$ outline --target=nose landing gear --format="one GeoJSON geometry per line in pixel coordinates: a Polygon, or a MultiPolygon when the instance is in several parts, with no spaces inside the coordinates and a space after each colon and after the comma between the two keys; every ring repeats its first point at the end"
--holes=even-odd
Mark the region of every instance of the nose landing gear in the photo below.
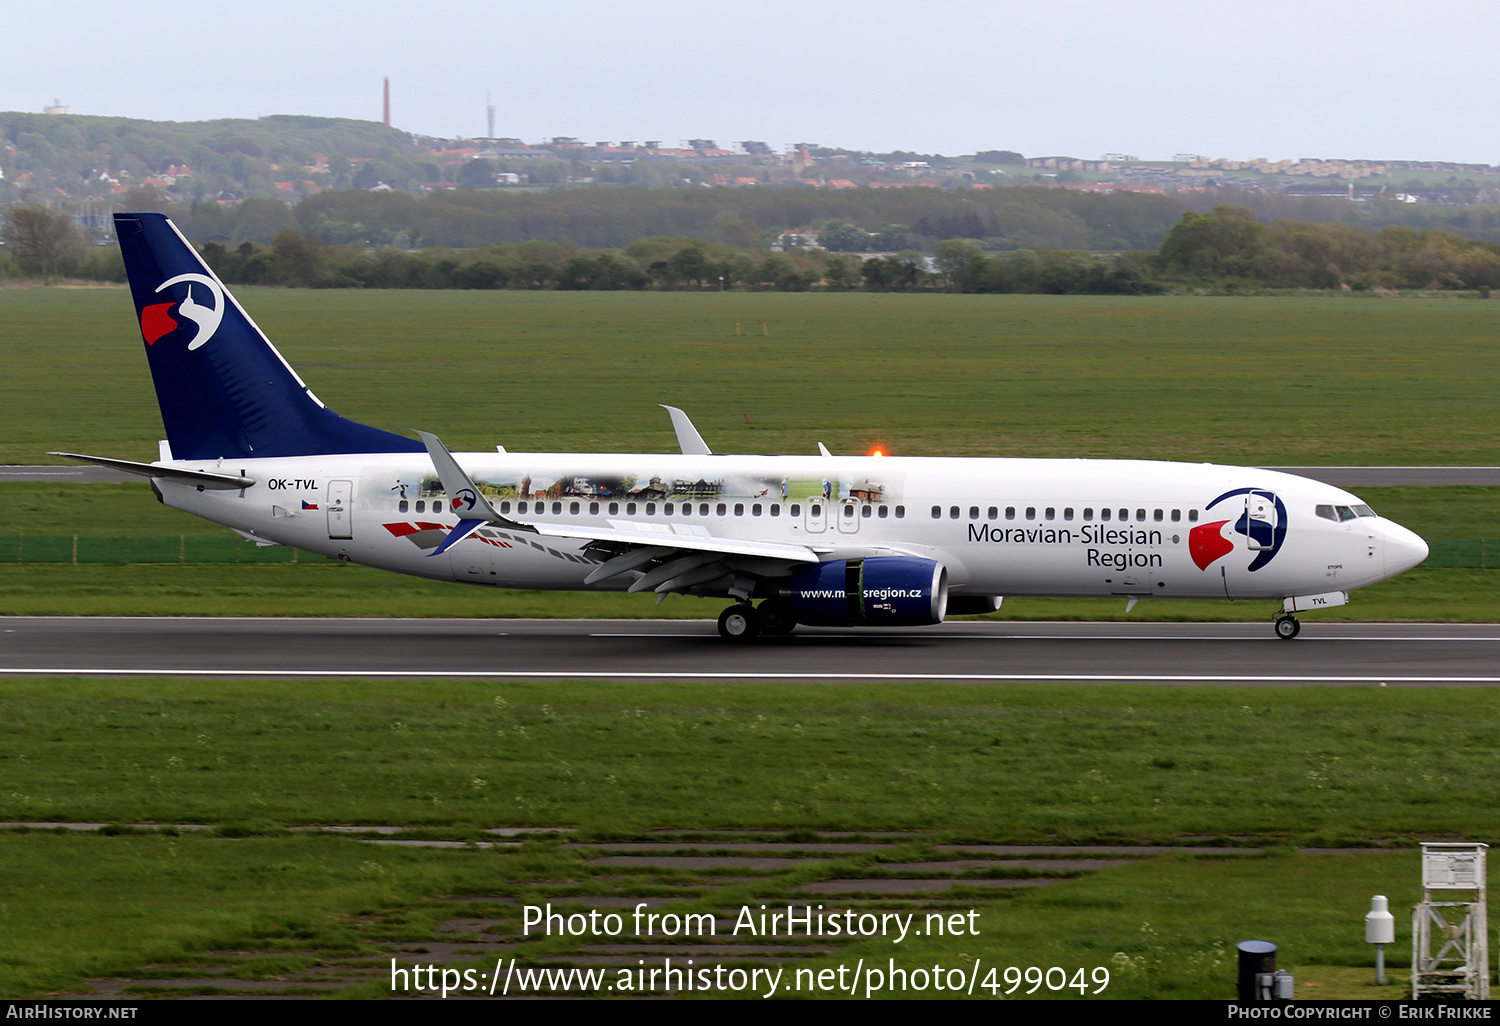
{"type": "Polygon", "coordinates": [[[1281,613],[1276,616],[1274,622],[1274,629],[1278,638],[1282,640],[1293,640],[1300,632],[1300,623],[1296,617],[1287,613],[1281,613]]]}

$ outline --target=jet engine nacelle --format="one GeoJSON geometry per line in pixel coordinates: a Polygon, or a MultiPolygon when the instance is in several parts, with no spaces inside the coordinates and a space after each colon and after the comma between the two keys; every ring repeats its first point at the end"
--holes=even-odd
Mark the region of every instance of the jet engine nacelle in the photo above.
{"type": "Polygon", "coordinates": [[[818,626],[921,626],[941,623],[945,617],[948,595],[946,567],[934,561],[915,557],[876,557],[863,559],[831,561],[799,569],[781,594],[796,622],[818,626]]]}

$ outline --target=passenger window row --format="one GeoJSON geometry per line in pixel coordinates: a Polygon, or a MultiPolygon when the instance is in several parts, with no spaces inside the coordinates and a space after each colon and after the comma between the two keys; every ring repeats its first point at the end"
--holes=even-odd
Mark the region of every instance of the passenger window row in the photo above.
{"type": "MultiPolygon", "coordinates": [[[[1134,521],[1159,523],[1169,520],[1174,523],[1182,522],[1183,517],[1181,509],[1165,510],[1161,508],[1151,509],[1135,508],[1134,521]]],[[[1097,520],[1102,522],[1109,522],[1116,519],[1121,522],[1131,521],[1131,509],[1122,507],[1117,510],[1113,508],[1102,508],[1097,511],[1097,520]]],[[[1055,507],[1047,507],[1042,511],[1041,520],[1052,521],[1059,519],[1059,510],[1055,507]]],[[[947,508],[947,518],[956,520],[964,517],[964,510],[956,505],[947,508]]],[[[1093,522],[1096,518],[1096,510],[1092,507],[1084,507],[1081,513],[1082,522],[1093,522]]],[[[1074,521],[1078,512],[1073,507],[1064,507],[1061,511],[1061,520],[1074,521]]],[[[967,519],[972,520],[981,520],[981,507],[971,505],[967,510],[967,519]]],[[[1025,507],[1024,519],[1030,521],[1038,520],[1038,507],[1025,507]]],[[[989,506],[985,514],[988,520],[1000,520],[1000,509],[996,506],[989,506]]],[[[1004,519],[1015,520],[1019,517],[1017,507],[1009,506],[1004,509],[1004,519]]],[[[932,519],[943,519],[943,507],[934,504],[931,509],[932,519]]],[[[1187,513],[1187,522],[1198,522],[1199,511],[1191,508],[1187,513]]]]}
{"type": "MultiPolygon", "coordinates": [[[[801,517],[802,503],[746,503],[670,502],[591,502],[550,500],[550,515],[585,515],[597,515],[624,516],[666,516],[769,517],[801,517]]],[[[516,515],[548,515],[548,500],[505,500],[498,503],[498,513],[508,516],[514,510],[516,515]]],[[[852,509],[858,504],[862,518],[905,518],[905,505],[875,505],[847,503],[845,516],[853,517],[852,509]]],[[[811,503],[809,509],[810,515],[819,516],[822,512],[822,503],[811,503]]],[[[407,512],[406,499],[398,505],[401,512],[407,512]]],[[[441,512],[441,501],[434,503],[434,512],[441,512]]],[[[423,501],[417,502],[417,512],[423,512],[423,501]]]]}

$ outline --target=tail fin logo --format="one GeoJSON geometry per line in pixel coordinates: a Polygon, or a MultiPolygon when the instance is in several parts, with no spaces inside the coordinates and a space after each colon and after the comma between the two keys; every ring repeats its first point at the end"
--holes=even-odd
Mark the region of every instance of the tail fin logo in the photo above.
{"type": "MultiPolygon", "coordinates": [[[[186,347],[190,351],[198,349],[212,338],[220,326],[224,312],[225,300],[222,288],[214,279],[200,273],[184,273],[162,283],[155,291],[159,293],[174,285],[187,283],[187,296],[178,305],[177,312],[179,316],[195,323],[198,329],[186,347]],[[212,306],[206,306],[197,302],[194,297],[193,284],[199,284],[205,287],[212,298],[212,306]]],[[[169,303],[145,308],[142,320],[142,331],[149,345],[178,326],[166,311],[169,303]]]]}

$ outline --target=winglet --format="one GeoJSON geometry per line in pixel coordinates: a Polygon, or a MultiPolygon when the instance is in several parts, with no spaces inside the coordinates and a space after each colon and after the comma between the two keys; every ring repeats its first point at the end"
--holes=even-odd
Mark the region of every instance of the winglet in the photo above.
{"type": "Polygon", "coordinates": [[[698,432],[688,416],[682,409],[664,404],[660,405],[669,412],[682,454],[687,455],[712,455],[710,448],[698,432]]]}
{"type": "Polygon", "coordinates": [[[817,443],[821,457],[830,457],[833,455],[821,441],[817,443]]]}
{"type": "Polygon", "coordinates": [[[437,436],[423,431],[417,431],[428,451],[453,511],[461,515],[461,521],[429,556],[438,556],[485,524],[495,524],[514,530],[529,531],[533,529],[502,516],[496,512],[467,473],[459,465],[437,436]]]}

